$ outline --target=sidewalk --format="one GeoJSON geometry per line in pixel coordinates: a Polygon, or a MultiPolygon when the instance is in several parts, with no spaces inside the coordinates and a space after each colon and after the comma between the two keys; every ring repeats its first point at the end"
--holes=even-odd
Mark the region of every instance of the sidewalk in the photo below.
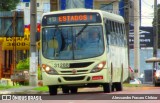
{"type": "Polygon", "coordinates": [[[27,94],[29,92],[37,93],[35,92],[37,91],[31,90],[37,87],[25,86],[20,86],[22,87],[12,88],[4,90],[0,90],[0,94],[27,94]]]}

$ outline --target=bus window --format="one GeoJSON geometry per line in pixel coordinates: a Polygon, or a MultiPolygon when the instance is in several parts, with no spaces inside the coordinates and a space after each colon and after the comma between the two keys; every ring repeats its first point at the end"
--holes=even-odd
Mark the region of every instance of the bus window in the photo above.
{"type": "Polygon", "coordinates": [[[103,45],[103,41],[102,26],[87,26],[81,25],[83,26],[76,26],[58,27],[59,28],[53,27],[51,28],[47,27],[43,29],[42,34],[43,38],[42,41],[42,45],[47,45],[42,48],[42,52],[44,56],[45,57],[49,59],[72,59],[79,59],[93,57],[97,56],[102,54],[104,50],[103,45]],[[96,46],[96,41],[93,41],[93,45],[89,45],[89,42],[91,38],[90,36],[94,36],[93,30],[97,30],[98,34],[98,40],[99,44],[97,45],[96,46]],[[50,45],[49,47],[49,41],[53,39],[57,41],[57,45],[50,45]],[[46,38],[48,39],[43,39],[46,38]],[[98,48],[100,49],[97,49],[98,48]]]}
{"type": "Polygon", "coordinates": [[[123,44],[123,39],[122,41],[123,37],[123,36],[121,32],[121,24],[119,23],[117,23],[118,32],[119,38],[118,36],[119,44],[118,42],[119,46],[122,46],[123,44]]]}
{"type": "Polygon", "coordinates": [[[115,22],[111,22],[113,23],[113,35],[112,33],[113,39],[113,45],[117,45],[117,41],[116,28],[116,23],[115,22]]]}
{"type": "Polygon", "coordinates": [[[124,46],[127,46],[127,41],[125,29],[125,25],[123,24],[122,23],[123,30],[123,34],[124,46]]]}
{"type": "Polygon", "coordinates": [[[112,45],[114,45],[114,22],[112,21],[110,21],[111,33],[110,31],[109,39],[109,43],[112,45]]]}
{"type": "Polygon", "coordinates": [[[106,20],[105,25],[106,35],[107,45],[111,44],[110,43],[110,38],[111,34],[110,36],[111,29],[110,20],[106,20]]]}
{"type": "Polygon", "coordinates": [[[124,38],[125,36],[123,32],[124,30],[122,22],[120,25],[120,32],[121,36],[122,46],[124,46],[124,38]]]}

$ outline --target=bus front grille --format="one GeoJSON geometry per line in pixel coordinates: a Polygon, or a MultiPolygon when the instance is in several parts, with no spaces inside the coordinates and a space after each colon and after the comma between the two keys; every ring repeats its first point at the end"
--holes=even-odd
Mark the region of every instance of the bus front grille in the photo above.
{"type": "Polygon", "coordinates": [[[70,67],[68,68],[82,68],[90,66],[92,63],[95,63],[93,62],[85,62],[83,63],[70,63],[70,67]]]}
{"type": "Polygon", "coordinates": [[[85,76],[80,76],[76,77],[63,77],[64,80],[69,81],[75,81],[80,80],[84,80],[85,76]]]}
{"type": "MultiPolygon", "coordinates": [[[[63,73],[64,75],[67,74],[73,74],[73,71],[72,70],[69,70],[65,71],[60,71],[62,75],[63,73]]],[[[77,70],[76,74],[84,74],[88,73],[88,70],[77,70]]]]}

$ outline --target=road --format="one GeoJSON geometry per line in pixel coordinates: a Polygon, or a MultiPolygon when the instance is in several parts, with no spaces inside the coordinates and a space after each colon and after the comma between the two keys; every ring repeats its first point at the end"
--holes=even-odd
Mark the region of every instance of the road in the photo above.
{"type": "MultiPolygon", "coordinates": [[[[61,90],[60,92],[59,90],[58,95],[52,96],[49,95],[48,92],[41,93],[31,92],[33,91],[27,92],[26,91],[24,95],[21,95],[21,97],[26,95],[29,94],[28,97],[33,96],[38,96],[42,98],[43,102],[43,103],[47,102],[46,103],[52,102],[57,103],[160,103],[160,87],[155,87],[150,85],[146,85],[142,87],[124,87],[124,90],[122,91],[116,91],[109,93],[103,93],[103,89],[102,87],[94,88],[84,88],[78,89],[78,93],[76,94],[63,94],[61,90]],[[51,101],[48,101],[49,99],[51,101]],[[39,95],[34,95],[37,94],[39,95]],[[46,99],[47,101],[45,101],[46,99]]],[[[14,99],[12,100],[18,99],[14,97],[14,99]]],[[[38,101],[35,103],[39,103],[38,101]]],[[[12,103],[14,103],[13,101],[12,103]]]]}
{"type": "Polygon", "coordinates": [[[58,94],[58,95],[53,96],[49,96],[45,97],[51,99],[49,100],[54,100],[54,102],[63,103],[97,103],[105,103],[109,102],[114,103],[159,103],[160,101],[160,87],[149,86],[146,86],[142,87],[125,87],[123,91],[121,91],[117,92],[117,91],[110,93],[103,93],[103,89],[99,87],[100,88],[84,88],[79,90],[77,94],[62,94],[61,90],[58,94]],[[126,100],[127,99],[129,100],[126,100]]]}

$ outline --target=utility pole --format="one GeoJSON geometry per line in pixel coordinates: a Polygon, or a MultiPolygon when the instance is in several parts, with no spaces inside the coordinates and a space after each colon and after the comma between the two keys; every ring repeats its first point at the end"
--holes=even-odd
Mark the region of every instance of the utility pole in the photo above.
{"type": "MultiPolygon", "coordinates": [[[[158,13],[157,10],[158,12],[157,7],[157,0],[154,0],[154,25],[153,23],[154,27],[154,44],[153,53],[153,57],[157,57],[158,41],[158,28],[157,30],[158,25],[158,21],[157,18],[158,20],[157,13],[158,13]]],[[[153,67],[154,69],[156,65],[154,64],[156,63],[153,63],[153,67]]]]}
{"type": "MultiPolygon", "coordinates": [[[[130,0],[124,0],[124,8],[125,6],[124,11],[124,16],[126,31],[127,42],[128,54],[128,66],[131,66],[130,65],[130,52],[129,39],[129,31],[130,29],[129,22],[130,18],[129,20],[129,14],[130,8],[129,10],[130,6],[130,2],[129,4],[130,0]]],[[[130,74],[130,72],[128,69],[128,78],[129,76],[128,81],[129,83],[130,78],[133,78],[133,74],[130,74]]],[[[128,67],[128,68],[129,68],[130,67],[128,67]]]]}
{"type": "Polygon", "coordinates": [[[124,17],[125,21],[126,35],[127,39],[128,53],[128,63],[129,61],[128,65],[130,65],[129,56],[130,58],[129,54],[130,56],[129,49],[129,29],[130,31],[129,24],[129,9],[130,5],[129,0],[124,0],[124,8],[125,6],[124,11],[124,17]]]}
{"type": "Polygon", "coordinates": [[[37,6],[36,1],[38,0],[30,0],[30,5],[31,3],[30,10],[30,32],[31,30],[30,35],[30,72],[29,85],[32,86],[37,86],[38,82],[37,69],[37,64],[36,49],[36,32],[37,28],[36,23],[37,25],[37,18],[36,20],[37,16],[37,6]]]}
{"type": "Polygon", "coordinates": [[[135,77],[139,77],[140,68],[140,64],[139,49],[140,45],[139,36],[139,20],[140,22],[139,17],[140,19],[139,12],[139,0],[134,0],[134,69],[135,77]]]}

